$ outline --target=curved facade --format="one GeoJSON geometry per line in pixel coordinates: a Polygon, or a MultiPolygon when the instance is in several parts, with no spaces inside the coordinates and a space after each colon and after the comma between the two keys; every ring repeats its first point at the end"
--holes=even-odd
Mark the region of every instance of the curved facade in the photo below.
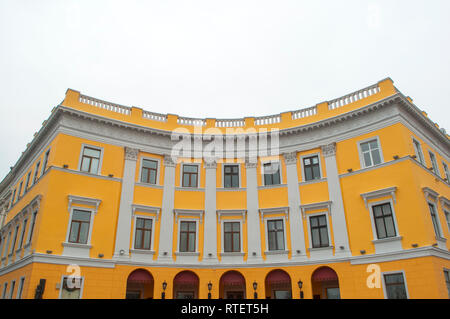
{"type": "Polygon", "coordinates": [[[0,293],[6,298],[308,298],[449,298],[450,244],[449,136],[398,90],[389,78],[362,90],[305,109],[268,116],[237,119],[193,119],[170,114],[158,114],[99,100],[69,89],[63,101],[56,107],[0,186],[0,206],[2,214],[1,243],[0,293]]]}

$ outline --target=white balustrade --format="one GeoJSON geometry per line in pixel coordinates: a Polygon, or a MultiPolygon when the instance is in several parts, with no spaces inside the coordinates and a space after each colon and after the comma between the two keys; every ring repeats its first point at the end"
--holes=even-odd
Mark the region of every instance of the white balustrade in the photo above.
{"type": "Polygon", "coordinates": [[[281,115],[279,114],[275,115],[273,115],[261,117],[255,117],[254,121],[255,125],[267,125],[279,123],[281,122],[281,115]]]}
{"type": "Polygon", "coordinates": [[[87,96],[83,95],[80,95],[79,101],[82,103],[92,105],[92,106],[111,111],[126,115],[130,115],[131,113],[131,108],[126,106],[124,106],[117,104],[112,103],[101,100],[87,96]]]}
{"type": "Polygon", "coordinates": [[[317,108],[318,107],[314,106],[312,107],[311,107],[295,111],[292,112],[292,119],[294,120],[307,117],[312,116],[317,114],[317,108]]]}
{"type": "Polygon", "coordinates": [[[167,115],[147,111],[143,111],[143,118],[152,120],[156,121],[165,122],[167,121],[167,115]]]}
{"type": "Polygon", "coordinates": [[[346,95],[337,99],[332,100],[328,102],[329,108],[330,110],[338,108],[343,106],[357,101],[368,97],[377,93],[380,92],[380,89],[377,84],[357,91],[346,95]]]}
{"type": "Polygon", "coordinates": [[[216,119],[215,126],[218,127],[243,127],[245,126],[245,122],[244,119],[218,119],[217,121],[216,119]]]}

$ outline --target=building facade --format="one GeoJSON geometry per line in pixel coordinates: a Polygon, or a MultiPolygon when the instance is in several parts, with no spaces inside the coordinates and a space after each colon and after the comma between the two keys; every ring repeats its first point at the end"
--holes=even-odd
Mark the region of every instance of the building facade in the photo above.
{"type": "Polygon", "coordinates": [[[0,186],[1,239],[0,294],[1,298],[259,298],[450,298],[450,190],[449,185],[450,145],[449,136],[407,97],[397,90],[389,77],[369,87],[306,109],[269,116],[227,120],[186,118],[171,114],[158,114],[89,97],[69,89],[62,103],[53,109],[51,114],[0,186]]]}

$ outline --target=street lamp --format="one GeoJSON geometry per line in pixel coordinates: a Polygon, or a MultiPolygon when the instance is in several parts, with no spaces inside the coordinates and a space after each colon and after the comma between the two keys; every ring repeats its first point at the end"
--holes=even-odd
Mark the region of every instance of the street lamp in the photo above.
{"type": "Polygon", "coordinates": [[[208,284],[208,292],[209,290],[208,295],[208,299],[211,299],[211,295],[212,285],[213,285],[210,281],[208,284]]]}
{"type": "Polygon", "coordinates": [[[253,284],[254,294],[254,299],[257,299],[258,297],[256,290],[257,290],[257,283],[256,280],[253,284]]]}
{"type": "Polygon", "coordinates": [[[162,284],[163,291],[162,294],[162,299],[165,299],[165,291],[167,287],[167,284],[165,280],[162,284]]]}
{"type": "Polygon", "coordinates": [[[303,283],[300,279],[298,282],[298,286],[300,290],[300,299],[303,299],[304,297],[302,289],[303,283]]]}

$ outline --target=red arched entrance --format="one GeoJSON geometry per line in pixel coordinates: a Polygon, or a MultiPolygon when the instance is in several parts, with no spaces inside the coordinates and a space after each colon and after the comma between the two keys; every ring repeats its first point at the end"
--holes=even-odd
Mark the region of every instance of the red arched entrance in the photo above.
{"type": "Polygon", "coordinates": [[[292,292],[291,279],[288,273],[280,269],[278,269],[270,272],[266,277],[265,282],[266,298],[277,299],[292,299],[292,292]]]}
{"type": "Polygon", "coordinates": [[[143,269],[137,269],[130,273],[127,280],[126,299],[153,299],[154,282],[153,277],[147,270],[143,269]]]}
{"type": "Polygon", "coordinates": [[[219,287],[219,298],[224,299],[246,299],[246,288],[245,279],[242,274],[237,271],[228,271],[222,275],[220,280],[219,287]]]}
{"type": "Polygon", "coordinates": [[[338,277],[336,273],[331,267],[324,266],[315,270],[313,274],[311,279],[313,294],[313,299],[340,299],[340,294],[338,277]]]}
{"type": "Polygon", "coordinates": [[[173,283],[174,290],[173,291],[173,299],[198,299],[199,278],[196,274],[191,271],[182,271],[175,276],[173,283]]]}

